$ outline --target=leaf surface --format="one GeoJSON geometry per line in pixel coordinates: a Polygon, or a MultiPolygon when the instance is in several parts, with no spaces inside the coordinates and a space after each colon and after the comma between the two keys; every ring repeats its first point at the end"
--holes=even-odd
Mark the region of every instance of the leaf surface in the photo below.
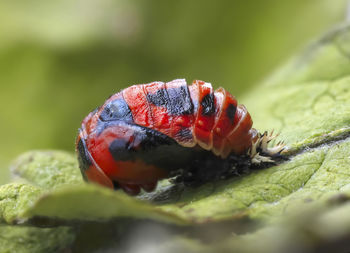
{"type": "MultiPolygon", "coordinates": [[[[301,250],[319,249],[350,236],[349,209],[350,181],[350,86],[350,28],[346,26],[330,32],[240,100],[245,103],[252,115],[255,127],[261,131],[274,129],[280,133],[279,140],[283,140],[287,143],[289,160],[281,164],[264,169],[255,170],[240,176],[225,180],[208,183],[196,188],[162,182],[156,192],[141,195],[138,200],[119,191],[116,192],[83,182],[74,156],[68,153],[53,151],[41,151],[31,152],[20,156],[11,169],[20,182],[11,183],[0,187],[0,222],[4,224],[23,222],[27,225],[36,225],[35,219],[44,218],[48,221],[61,221],[67,224],[111,221],[116,226],[115,220],[129,218],[139,221],[152,220],[161,224],[184,225],[199,228],[215,224],[237,221],[244,223],[247,219],[249,225],[244,229],[233,226],[218,244],[204,246],[189,238],[178,245],[187,249],[191,245],[191,251],[219,249],[223,252],[236,249],[246,252],[253,252],[261,248],[269,252],[282,252],[296,244],[301,250]],[[274,245],[275,236],[279,236],[280,240],[274,245]],[[305,242],[312,239],[309,245],[305,242]]],[[[18,229],[25,233],[31,229],[14,226],[2,225],[3,229],[18,229]]],[[[67,232],[64,241],[67,246],[73,239],[71,232],[67,232]]],[[[165,241],[172,242],[179,240],[170,235],[165,241]]],[[[63,227],[59,226],[51,230],[56,232],[63,227]]],[[[208,233],[212,238],[216,235],[208,233]]]]}

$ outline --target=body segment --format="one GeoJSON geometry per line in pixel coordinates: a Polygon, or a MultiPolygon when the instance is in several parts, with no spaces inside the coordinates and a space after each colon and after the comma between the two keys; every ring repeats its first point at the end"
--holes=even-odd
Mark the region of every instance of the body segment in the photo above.
{"type": "Polygon", "coordinates": [[[246,154],[258,137],[256,130],[252,128],[252,120],[244,105],[237,105],[236,99],[224,89],[220,88],[214,91],[210,83],[196,80],[189,87],[184,79],[178,79],[167,83],[159,82],[131,86],[111,96],[103,105],[92,112],[83,120],[77,141],[77,149],[81,170],[86,179],[109,187],[118,186],[132,194],[137,194],[142,188],[149,192],[154,189],[158,180],[169,176],[172,171],[180,168],[185,169],[190,166],[192,160],[199,160],[208,159],[215,156],[222,160],[227,159],[231,154],[238,155],[246,154]]]}

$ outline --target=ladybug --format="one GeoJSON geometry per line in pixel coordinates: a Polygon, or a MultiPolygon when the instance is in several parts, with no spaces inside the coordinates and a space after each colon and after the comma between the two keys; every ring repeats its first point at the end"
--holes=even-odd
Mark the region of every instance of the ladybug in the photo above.
{"type": "Polygon", "coordinates": [[[263,162],[273,162],[273,157],[280,154],[284,149],[284,143],[278,143],[273,149],[266,146],[275,136],[266,133],[262,134],[252,127],[253,122],[250,115],[244,105],[238,105],[235,97],[221,87],[214,91],[211,84],[198,80],[193,81],[192,85],[188,85],[184,79],[178,79],[166,83],[162,82],[155,82],[131,86],[109,97],[104,104],[93,111],[83,120],[76,142],[76,147],[80,168],[84,179],[112,188],[121,188],[129,194],[136,195],[140,192],[141,188],[148,192],[153,191],[159,180],[177,175],[185,181],[205,181],[231,174],[235,168],[263,162]]]}

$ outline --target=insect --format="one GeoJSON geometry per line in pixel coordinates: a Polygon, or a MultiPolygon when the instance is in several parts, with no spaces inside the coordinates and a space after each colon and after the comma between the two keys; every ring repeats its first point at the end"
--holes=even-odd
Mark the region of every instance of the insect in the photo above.
{"type": "Polygon", "coordinates": [[[221,87],[214,91],[211,84],[198,80],[193,81],[192,85],[188,85],[184,79],[178,79],[166,83],[158,82],[131,86],[109,97],[104,104],[93,111],[83,121],[76,142],[76,147],[79,162],[83,177],[88,181],[92,181],[111,188],[121,188],[126,192],[133,195],[139,194],[141,188],[148,192],[154,190],[159,180],[175,175],[181,175],[185,181],[205,181],[231,173],[233,169],[241,164],[272,162],[274,156],[278,155],[284,150],[284,143],[278,143],[274,148],[268,148],[268,143],[275,137],[271,134],[261,134],[255,129],[251,127],[253,123],[250,115],[244,105],[238,105],[235,97],[221,87]]]}

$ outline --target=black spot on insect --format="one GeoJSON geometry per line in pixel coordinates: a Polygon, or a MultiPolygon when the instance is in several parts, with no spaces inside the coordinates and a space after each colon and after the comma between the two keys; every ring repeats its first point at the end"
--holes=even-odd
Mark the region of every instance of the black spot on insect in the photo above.
{"type": "Polygon", "coordinates": [[[182,128],[181,131],[180,129],[176,135],[179,137],[183,140],[188,140],[193,138],[192,131],[188,128],[182,128]]]}
{"type": "Polygon", "coordinates": [[[166,91],[166,89],[160,89],[154,94],[150,94],[152,93],[147,94],[147,98],[148,102],[154,104],[156,106],[160,106],[167,107],[167,104],[169,100],[168,95],[166,91]]]}
{"type": "Polygon", "coordinates": [[[143,131],[138,132],[135,134],[135,138],[138,138],[140,141],[140,147],[144,150],[151,150],[156,147],[164,145],[173,145],[177,142],[168,136],[158,131],[151,129],[147,128],[143,128],[142,127],[143,131]]]}
{"type": "Polygon", "coordinates": [[[161,106],[166,108],[170,115],[177,115],[175,116],[183,115],[187,115],[193,113],[193,106],[188,88],[187,86],[181,86],[177,88],[160,89],[154,94],[147,94],[147,101],[157,106],[161,106]]]}
{"type": "Polygon", "coordinates": [[[100,115],[100,120],[105,122],[112,121],[121,120],[125,122],[133,122],[132,114],[130,109],[124,99],[117,99],[108,103],[103,110],[100,115]]]}
{"type": "Polygon", "coordinates": [[[236,106],[232,104],[228,104],[230,105],[226,108],[226,114],[229,119],[230,119],[231,123],[235,122],[234,121],[234,117],[236,112],[236,106]]]}
{"type": "Polygon", "coordinates": [[[133,160],[133,154],[135,151],[131,145],[130,146],[131,143],[130,142],[123,139],[116,139],[110,144],[109,149],[109,150],[115,161],[122,161],[133,160]]]}
{"type": "Polygon", "coordinates": [[[110,152],[115,161],[127,161],[131,162],[137,160],[144,162],[144,163],[153,165],[159,168],[163,168],[167,170],[171,170],[180,167],[183,162],[191,159],[195,150],[184,147],[178,144],[175,140],[160,132],[153,129],[148,128],[136,125],[129,125],[134,133],[132,141],[130,141],[123,139],[116,139],[110,144],[109,149],[110,152]]]}
{"type": "Polygon", "coordinates": [[[214,95],[213,93],[208,93],[210,94],[205,95],[201,101],[201,105],[203,108],[202,112],[201,114],[205,116],[209,116],[214,114],[215,112],[214,95]]]}
{"type": "MultiPolygon", "coordinates": [[[[109,146],[109,150],[111,154],[116,161],[127,161],[134,160],[141,157],[143,153],[154,152],[154,149],[158,148],[162,146],[169,146],[178,144],[173,139],[162,133],[152,129],[135,125],[130,125],[129,127],[134,131],[132,140],[119,139],[115,139],[109,146]]],[[[150,158],[148,154],[141,158],[147,162],[150,158]]]]}
{"type": "Polygon", "coordinates": [[[181,86],[177,88],[171,88],[167,89],[168,94],[170,102],[169,101],[168,110],[172,115],[188,115],[193,113],[193,106],[192,102],[188,88],[187,84],[186,86],[181,86]]]}
{"type": "Polygon", "coordinates": [[[80,138],[77,146],[79,166],[81,170],[83,175],[85,175],[84,171],[85,172],[92,164],[92,160],[91,162],[86,145],[84,140],[80,138]]]}

